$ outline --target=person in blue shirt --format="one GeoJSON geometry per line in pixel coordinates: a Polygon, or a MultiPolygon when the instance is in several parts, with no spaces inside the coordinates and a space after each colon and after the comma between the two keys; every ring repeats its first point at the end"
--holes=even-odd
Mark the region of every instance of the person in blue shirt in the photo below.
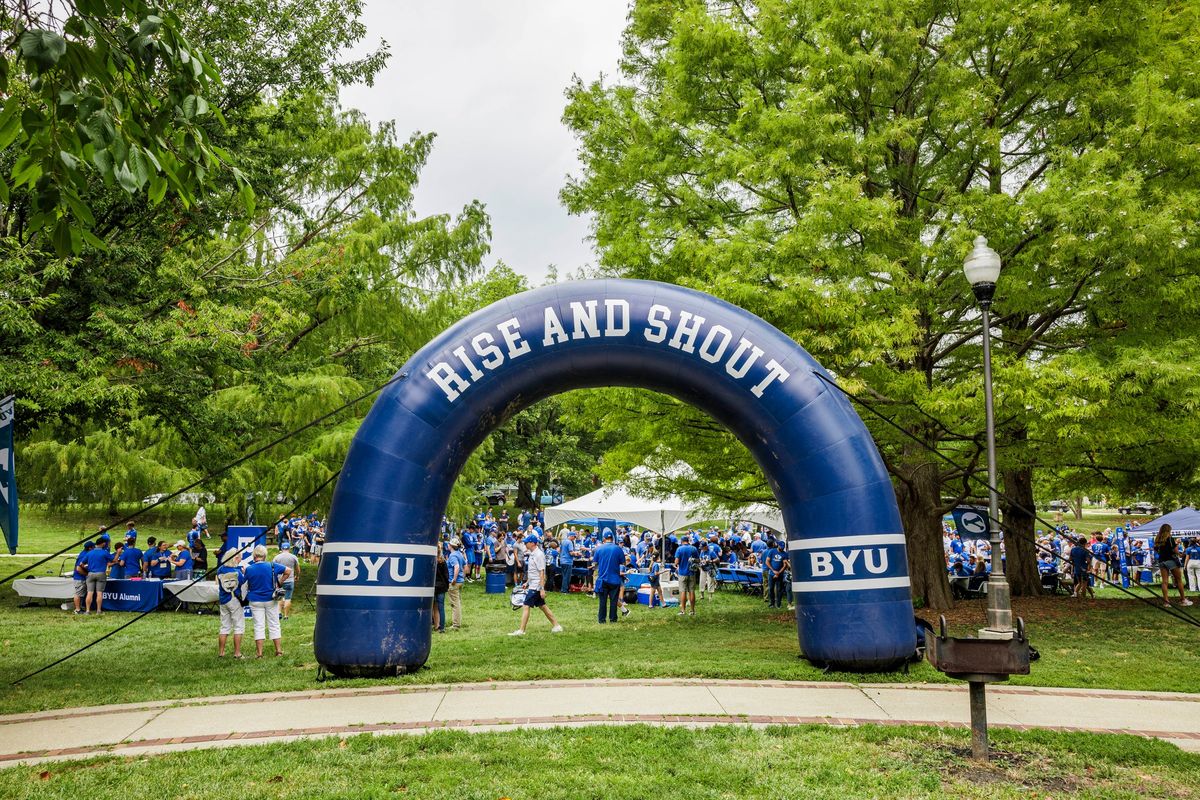
{"type": "Polygon", "coordinates": [[[247,587],[247,596],[251,609],[254,626],[256,657],[261,658],[263,654],[264,633],[269,635],[273,643],[276,656],[282,656],[280,623],[278,604],[274,599],[276,589],[292,575],[292,571],[282,564],[266,561],[267,548],[261,544],[254,548],[252,556],[253,560],[245,569],[245,580],[247,587]]]}
{"type": "Polygon", "coordinates": [[[663,570],[663,565],[653,548],[648,551],[648,556],[649,562],[647,568],[648,578],[651,589],[651,594],[650,605],[654,608],[655,597],[657,597],[657,602],[660,607],[666,604],[662,591],[661,584],[661,574],[663,570]]]}
{"type": "Polygon", "coordinates": [[[549,540],[546,545],[544,552],[546,563],[546,582],[547,588],[558,585],[561,579],[559,569],[559,550],[554,540],[549,540]]]}
{"type": "Polygon", "coordinates": [[[716,579],[717,567],[721,558],[721,548],[718,542],[716,533],[710,533],[707,542],[701,542],[698,547],[702,561],[699,567],[699,574],[700,580],[699,589],[701,598],[704,599],[707,593],[708,599],[714,599],[716,595],[717,583],[716,579]]]}
{"type": "Polygon", "coordinates": [[[124,578],[123,561],[123,556],[124,542],[117,542],[113,547],[112,553],[113,557],[109,569],[109,579],[119,580],[124,578]]]}
{"type": "Polygon", "coordinates": [[[615,544],[612,529],[604,528],[602,532],[602,544],[596,549],[594,557],[596,569],[595,586],[599,601],[598,622],[603,625],[606,621],[617,622],[618,599],[623,585],[624,564],[626,557],[621,548],[615,544]]]}
{"type": "Polygon", "coordinates": [[[171,575],[171,555],[167,541],[164,539],[158,542],[156,549],[152,553],[147,555],[149,562],[149,575],[154,578],[165,580],[169,579],[171,575]]]}
{"type": "Polygon", "coordinates": [[[201,532],[198,526],[194,524],[187,534],[186,539],[186,543],[189,548],[193,546],[195,542],[201,538],[201,532]]]}
{"type": "Polygon", "coordinates": [[[576,533],[570,529],[561,543],[559,550],[559,563],[561,571],[561,593],[569,593],[571,579],[577,547],[575,540],[576,533]]]}
{"type": "Polygon", "coordinates": [[[142,565],[143,553],[136,545],[136,533],[127,537],[126,543],[121,555],[121,564],[123,572],[123,577],[127,579],[140,579],[142,572],[142,565]]]}
{"type": "Polygon", "coordinates": [[[1088,581],[1091,556],[1089,550],[1084,546],[1085,540],[1082,536],[1075,540],[1074,544],[1069,553],[1069,559],[1072,570],[1073,592],[1076,597],[1083,599],[1086,594],[1090,594],[1094,599],[1094,591],[1088,581]]]}
{"type": "Polygon", "coordinates": [[[94,607],[96,614],[102,614],[103,594],[108,578],[108,569],[114,558],[113,554],[109,551],[110,537],[106,534],[102,534],[97,540],[96,547],[89,551],[83,563],[86,574],[86,582],[87,592],[84,604],[84,613],[87,614],[94,607]]]}
{"type": "Polygon", "coordinates": [[[87,594],[86,579],[86,559],[91,550],[95,549],[95,543],[90,540],[84,542],[83,548],[77,556],[75,560],[73,572],[74,606],[74,614],[78,615],[85,613],[82,607],[87,594]]]}
{"type": "Polygon", "coordinates": [[[1184,568],[1187,578],[1188,591],[1200,592],[1200,539],[1192,538],[1184,549],[1184,568]]]}
{"type": "Polygon", "coordinates": [[[187,543],[181,540],[176,543],[176,553],[173,557],[169,559],[171,564],[175,569],[174,574],[176,580],[190,580],[192,576],[193,557],[191,552],[187,543]]]}
{"type": "Polygon", "coordinates": [[[680,604],[679,616],[685,615],[689,602],[691,606],[690,614],[694,617],[696,609],[696,591],[698,583],[698,570],[699,552],[688,537],[676,550],[674,563],[679,582],[680,604]]]}
{"type": "Polygon", "coordinates": [[[467,561],[461,550],[461,542],[453,538],[450,543],[451,552],[447,560],[447,566],[450,581],[447,594],[451,604],[451,630],[459,630],[461,626],[462,603],[461,598],[461,588],[466,579],[467,561]]]}
{"type": "Polygon", "coordinates": [[[475,544],[477,536],[476,529],[476,524],[471,524],[463,533],[461,538],[463,554],[466,562],[466,572],[465,581],[472,582],[475,580],[476,556],[475,544]]]}
{"type": "Polygon", "coordinates": [[[240,566],[240,554],[235,547],[225,551],[222,555],[216,575],[220,613],[220,625],[218,639],[218,657],[225,657],[227,637],[232,633],[234,646],[233,658],[242,659],[241,647],[245,624],[242,601],[245,592],[246,578],[240,566]]]}
{"type": "Polygon", "coordinates": [[[767,550],[765,558],[765,564],[769,581],[768,604],[774,608],[781,608],[786,593],[784,583],[784,571],[786,563],[786,555],[777,541],[774,545],[767,550]]]}

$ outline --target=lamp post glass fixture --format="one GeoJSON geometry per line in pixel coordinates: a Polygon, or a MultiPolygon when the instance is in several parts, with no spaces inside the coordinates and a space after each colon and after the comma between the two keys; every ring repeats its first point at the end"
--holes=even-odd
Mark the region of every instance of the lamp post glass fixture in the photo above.
{"type": "Polygon", "coordinates": [[[987,638],[1011,638],[1013,633],[1010,591],[1004,571],[1004,564],[1001,554],[998,505],[990,340],[991,336],[990,310],[1001,267],[1000,255],[988,246],[986,237],[977,236],[973,248],[964,261],[963,270],[982,311],[982,336],[983,346],[989,504],[989,532],[992,568],[987,587],[987,628],[980,630],[980,636],[987,638]]]}

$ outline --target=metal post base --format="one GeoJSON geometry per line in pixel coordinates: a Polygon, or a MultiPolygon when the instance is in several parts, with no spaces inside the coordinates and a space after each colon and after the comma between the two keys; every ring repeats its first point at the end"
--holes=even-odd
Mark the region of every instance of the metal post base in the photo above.
{"type": "Polygon", "coordinates": [[[988,761],[990,757],[989,752],[986,705],[986,683],[979,681],[969,681],[969,688],[971,727],[971,739],[972,757],[977,760],[988,761]]]}

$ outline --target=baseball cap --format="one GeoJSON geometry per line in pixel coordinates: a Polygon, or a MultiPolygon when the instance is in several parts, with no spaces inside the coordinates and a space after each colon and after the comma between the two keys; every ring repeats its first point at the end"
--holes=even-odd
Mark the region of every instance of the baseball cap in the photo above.
{"type": "Polygon", "coordinates": [[[279,546],[281,550],[290,549],[291,545],[290,546],[290,542],[284,541],[279,546]]]}
{"type": "Polygon", "coordinates": [[[602,532],[602,539],[613,539],[614,535],[610,528],[604,528],[602,532]]]}
{"type": "Polygon", "coordinates": [[[108,533],[102,533],[97,537],[96,542],[104,542],[111,541],[111,538],[108,533]]]}
{"type": "Polygon", "coordinates": [[[528,534],[530,535],[525,536],[523,540],[524,544],[535,543],[539,541],[537,536],[533,534],[528,534]]]}
{"type": "Polygon", "coordinates": [[[174,547],[178,548],[183,547],[187,547],[187,543],[183,540],[179,540],[175,543],[174,547]]]}

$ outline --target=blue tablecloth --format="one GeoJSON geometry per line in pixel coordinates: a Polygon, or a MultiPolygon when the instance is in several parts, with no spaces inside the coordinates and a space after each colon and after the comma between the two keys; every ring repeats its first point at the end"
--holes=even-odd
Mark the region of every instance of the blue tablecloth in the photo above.
{"type": "Polygon", "coordinates": [[[719,568],[717,574],[717,580],[721,582],[742,583],[762,583],[762,573],[760,569],[733,568],[719,568]]]}
{"type": "Polygon", "coordinates": [[[154,610],[160,605],[163,593],[162,580],[137,580],[109,579],[106,583],[103,598],[103,607],[105,611],[130,611],[137,612],[154,610]]]}

